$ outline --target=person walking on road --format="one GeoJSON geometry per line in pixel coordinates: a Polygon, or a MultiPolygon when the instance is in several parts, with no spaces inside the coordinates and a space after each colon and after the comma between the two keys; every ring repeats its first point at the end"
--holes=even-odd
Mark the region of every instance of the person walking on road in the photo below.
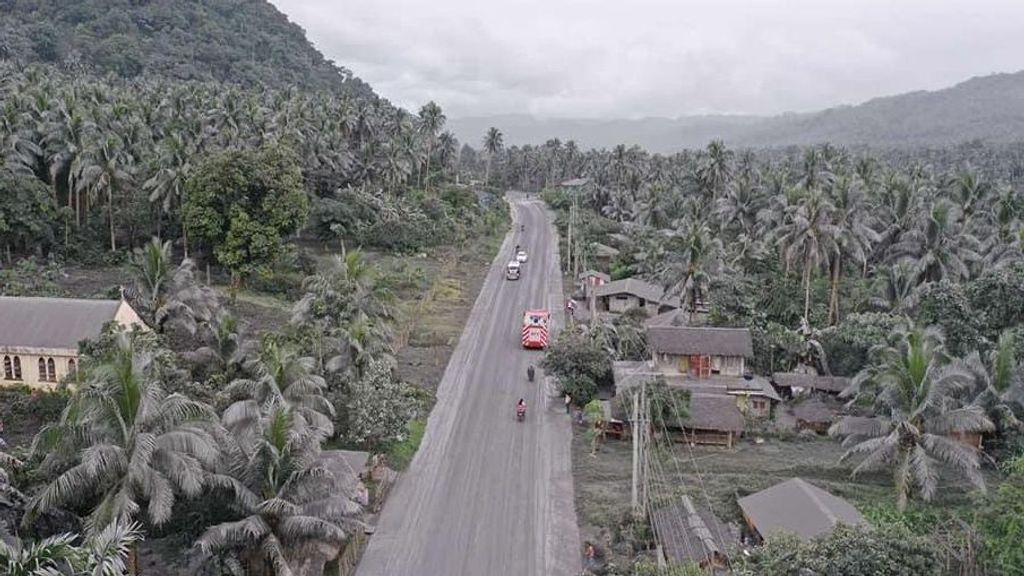
{"type": "Polygon", "coordinates": [[[566,414],[571,414],[571,397],[569,393],[567,392],[564,397],[564,402],[565,406],[566,414]]]}

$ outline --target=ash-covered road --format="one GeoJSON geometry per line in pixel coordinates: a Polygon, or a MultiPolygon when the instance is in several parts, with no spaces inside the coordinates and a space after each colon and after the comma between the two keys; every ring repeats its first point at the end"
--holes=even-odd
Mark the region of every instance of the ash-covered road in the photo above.
{"type": "Polygon", "coordinates": [[[580,544],[573,501],[570,452],[571,424],[560,399],[539,371],[534,383],[526,381],[527,367],[540,361],[543,352],[525,350],[519,345],[523,310],[547,307],[553,314],[553,335],[563,324],[562,286],[558,269],[557,236],[542,201],[510,193],[515,222],[491,268],[444,375],[419,453],[390,495],[358,569],[357,576],[575,576],[581,572],[580,544]],[[517,243],[528,251],[529,257],[519,281],[505,281],[503,273],[517,243]],[[529,407],[525,423],[514,420],[514,404],[522,396],[529,407]]]}

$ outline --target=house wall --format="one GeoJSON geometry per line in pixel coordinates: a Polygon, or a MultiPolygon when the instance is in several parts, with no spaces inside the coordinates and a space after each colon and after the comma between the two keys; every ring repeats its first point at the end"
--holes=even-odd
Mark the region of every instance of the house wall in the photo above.
{"type": "Polygon", "coordinates": [[[129,329],[133,327],[147,328],[144,322],[131,306],[122,301],[115,315],[113,320],[122,326],[129,329]]]}
{"type": "Polygon", "coordinates": [[[771,400],[768,398],[741,394],[737,396],[737,406],[740,411],[748,417],[761,418],[769,418],[771,415],[771,400]]]}
{"type": "Polygon", "coordinates": [[[9,386],[18,385],[26,385],[32,388],[45,389],[52,389],[71,372],[75,371],[79,360],[77,354],[70,351],[64,351],[17,349],[6,348],[0,350],[0,384],[9,386]],[[15,369],[20,365],[20,373],[15,369]],[[39,364],[42,359],[42,368],[39,364]]]}
{"type": "MultiPolygon", "coordinates": [[[[727,357],[717,356],[711,356],[711,369],[713,374],[741,377],[745,371],[745,359],[741,356],[731,356],[727,357]]],[[[689,356],[669,354],[656,354],[654,360],[659,371],[677,373],[690,373],[691,365],[689,356]]]]}
{"type": "Polygon", "coordinates": [[[608,311],[614,313],[623,313],[632,308],[639,307],[639,299],[631,295],[613,295],[608,297],[607,296],[608,311]]]}

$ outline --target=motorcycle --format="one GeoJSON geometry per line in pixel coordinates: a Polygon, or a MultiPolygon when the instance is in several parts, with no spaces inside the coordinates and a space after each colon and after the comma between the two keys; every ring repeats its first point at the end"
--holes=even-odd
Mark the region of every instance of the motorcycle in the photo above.
{"type": "Polygon", "coordinates": [[[519,422],[523,422],[525,419],[526,407],[522,405],[518,405],[516,408],[516,418],[519,422]]]}
{"type": "Polygon", "coordinates": [[[535,371],[535,370],[533,366],[529,366],[527,370],[528,381],[532,383],[534,381],[535,371]]]}

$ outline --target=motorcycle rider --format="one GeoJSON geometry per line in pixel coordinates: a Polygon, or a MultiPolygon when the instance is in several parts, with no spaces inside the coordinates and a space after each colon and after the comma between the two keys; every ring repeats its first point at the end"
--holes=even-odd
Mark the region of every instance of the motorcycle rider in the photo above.
{"type": "Polygon", "coordinates": [[[535,370],[533,366],[534,365],[530,365],[527,370],[527,375],[530,382],[534,382],[535,370]]]}
{"type": "Polygon", "coordinates": [[[526,404],[524,398],[520,398],[518,402],[516,407],[516,411],[517,415],[520,414],[525,414],[526,410],[526,404]]]}

